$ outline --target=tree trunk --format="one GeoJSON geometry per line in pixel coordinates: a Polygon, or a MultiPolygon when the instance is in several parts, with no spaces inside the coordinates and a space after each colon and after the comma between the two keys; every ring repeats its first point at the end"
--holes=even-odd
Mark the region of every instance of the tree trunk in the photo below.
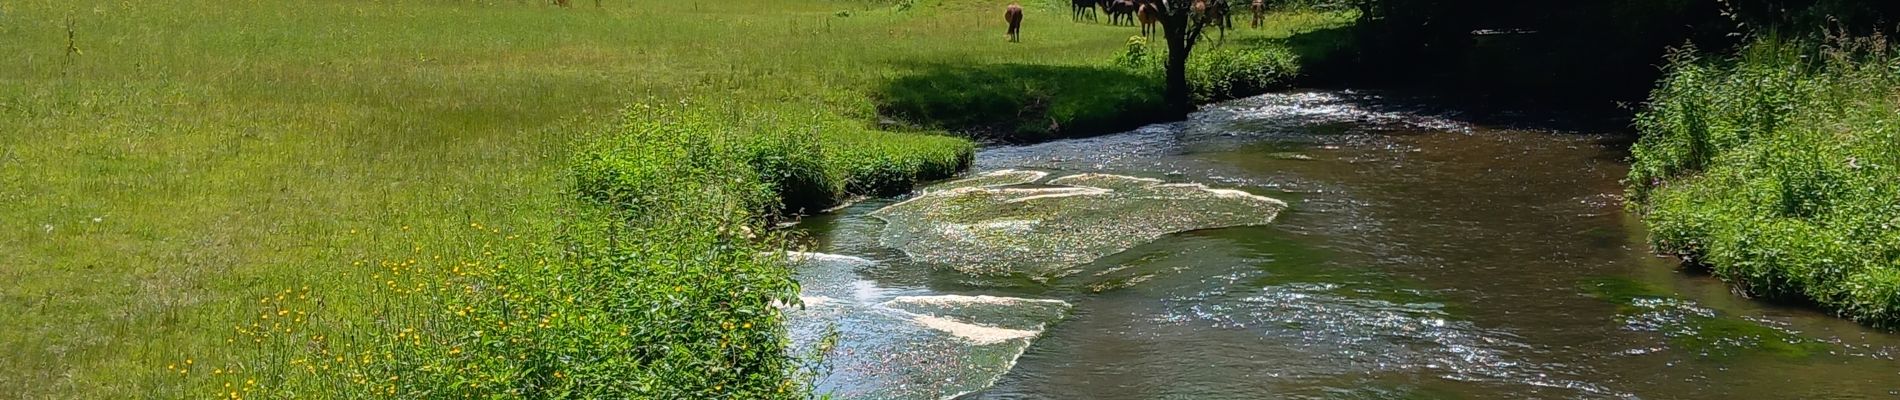
{"type": "Polygon", "coordinates": [[[1165,71],[1167,87],[1165,97],[1168,104],[1170,115],[1175,118],[1185,119],[1195,108],[1186,76],[1186,64],[1193,46],[1189,37],[1189,19],[1186,12],[1167,13],[1163,19],[1164,36],[1168,44],[1167,61],[1165,71]]]}

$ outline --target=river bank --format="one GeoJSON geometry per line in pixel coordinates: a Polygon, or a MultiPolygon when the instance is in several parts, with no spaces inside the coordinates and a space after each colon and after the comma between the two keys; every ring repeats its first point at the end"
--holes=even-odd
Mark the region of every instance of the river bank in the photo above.
{"type": "MultiPolygon", "coordinates": [[[[1210,105],[1187,122],[1155,125],[1109,136],[982,149],[973,160],[974,176],[997,171],[1040,171],[1049,181],[1072,175],[1107,174],[1206,185],[1284,200],[1291,206],[1270,223],[1175,233],[1066,269],[1076,271],[1046,281],[985,277],[936,266],[930,258],[886,239],[888,226],[916,224],[885,215],[906,198],[870,200],[833,213],[809,217],[791,229],[810,233],[808,249],[853,258],[853,263],[800,267],[800,273],[830,288],[828,306],[863,304],[869,314],[799,314],[809,341],[824,323],[838,323],[841,358],[832,375],[820,377],[819,390],[884,394],[879,398],[930,398],[962,392],[987,380],[972,376],[949,381],[931,367],[941,360],[996,374],[995,383],[963,398],[1155,398],[1518,397],[1587,398],[1796,398],[1889,394],[1900,338],[1810,310],[1736,299],[1717,278],[1676,273],[1671,259],[1652,256],[1643,223],[1621,207],[1629,132],[1577,131],[1475,123],[1376,93],[1294,91],[1210,105]],[[933,332],[929,326],[876,317],[876,307],[892,298],[983,296],[1065,302],[1071,309],[1063,318],[1037,326],[1017,357],[958,357],[987,348],[951,335],[888,335],[906,329],[933,332]],[[870,338],[887,347],[934,349],[913,354],[845,348],[870,338]],[[926,381],[900,391],[880,384],[926,381]]],[[[1101,214],[1128,226],[1157,216],[1206,208],[1156,199],[1151,212],[1101,214]]]]}
{"type": "Polygon", "coordinates": [[[1629,193],[1655,232],[1652,241],[1658,250],[1684,256],[1692,268],[1704,270],[1735,284],[1741,294],[1770,300],[1810,304],[1862,323],[1890,329],[1900,325],[1900,201],[1900,138],[1892,123],[1900,112],[1900,72],[1893,69],[1900,57],[1884,39],[1876,37],[1813,42],[1762,40],[1732,56],[1678,55],[1638,122],[1644,136],[1634,149],[1635,168],[1629,176],[1629,193]]]}

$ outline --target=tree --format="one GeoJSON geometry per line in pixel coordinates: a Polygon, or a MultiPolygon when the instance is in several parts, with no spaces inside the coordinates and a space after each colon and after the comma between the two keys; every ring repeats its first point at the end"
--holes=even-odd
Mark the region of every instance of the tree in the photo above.
{"type": "Polygon", "coordinates": [[[1186,63],[1193,48],[1199,42],[1207,28],[1226,29],[1220,20],[1208,16],[1211,7],[1221,7],[1216,12],[1225,13],[1227,0],[1147,0],[1159,13],[1164,37],[1168,44],[1168,50],[1165,70],[1166,80],[1166,97],[1171,113],[1183,118],[1194,110],[1194,104],[1186,76],[1186,63]]]}

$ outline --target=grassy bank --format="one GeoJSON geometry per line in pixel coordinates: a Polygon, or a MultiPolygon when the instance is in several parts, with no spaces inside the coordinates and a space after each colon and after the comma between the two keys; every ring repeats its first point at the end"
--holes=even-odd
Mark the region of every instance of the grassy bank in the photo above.
{"type": "Polygon", "coordinates": [[[1812,303],[1846,317],[1877,326],[1900,327],[1900,200],[1900,130],[1894,122],[1900,117],[1900,53],[1881,39],[1835,39],[1822,43],[1764,41],[1753,44],[1734,57],[1710,59],[1679,54],[1671,63],[1667,75],[1638,120],[1643,136],[1634,150],[1635,161],[1629,179],[1632,204],[1645,211],[1654,244],[1663,251],[1679,254],[1753,296],[1812,303]]]}
{"type": "MultiPolygon", "coordinates": [[[[0,313],[0,391],[22,398],[206,397],[211,396],[459,397],[466,395],[749,398],[796,395],[796,360],[786,358],[774,303],[793,300],[783,263],[757,254],[784,243],[761,230],[761,216],[788,208],[817,208],[849,195],[901,192],[917,181],[948,176],[968,159],[971,141],[941,134],[970,127],[928,118],[1012,109],[990,105],[927,115],[895,115],[910,94],[993,93],[948,104],[1049,104],[985,121],[1055,120],[1064,134],[1089,133],[1095,117],[1138,108],[1148,85],[1115,61],[1136,28],[1071,23],[1060,3],[1032,4],[1024,44],[1005,44],[995,6],[972,1],[785,1],[577,3],[569,9],[514,2],[218,2],[195,0],[132,2],[28,0],[0,5],[0,81],[0,180],[0,313]],[[956,70],[1008,79],[954,79],[956,70]],[[925,91],[917,82],[953,84],[925,91]]],[[[1313,23],[1347,20],[1331,14],[1289,13],[1275,29],[1235,34],[1234,43],[1260,47],[1313,23]]]]}

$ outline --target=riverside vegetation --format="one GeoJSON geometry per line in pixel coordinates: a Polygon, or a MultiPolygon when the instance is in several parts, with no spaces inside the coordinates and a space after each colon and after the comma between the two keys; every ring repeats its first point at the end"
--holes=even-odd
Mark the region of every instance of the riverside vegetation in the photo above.
{"type": "Polygon", "coordinates": [[[1814,41],[1761,39],[1731,57],[1699,57],[1689,48],[1671,59],[1667,75],[1636,122],[1643,135],[1633,150],[1635,162],[1628,179],[1632,205],[1644,211],[1657,249],[1684,257],[1756,297],[1811,303],[1854,320],[1887,328],[1900,327],[1900,127],[1900,54],[1880,36],[1856,38],[1836,37],[1814,41]]]}
{"type": "MultiPolygon", "coordinates": [[[[218,2],[198,0],[131,2],[27,0],[0,4],[0,48],[15,56],[0,62],[0,174],[0,245],[0,368],[0,389],[21,397],[396,397],[401,398],[532,397],[800,398],[807,349],[786,349],[778,307],[796,303],[796,286],[777,252],[792,242],[765,228],[775,215],[822,208],[854,195],[902,192],[918,181],[947,177],[966,165],[973,147],[965,132],[987,140],[1030,140],[1100,132],[1145,121],[1126,112],[1161,102],[1159,76],[1126,54],[1135,29],[1071,23],[1056,2],[1030,4],[1023,44],[1004,44],[994,8],[977,1],[846,1],[602,2],[562,8],[515,1],[437,2],[218,2]]],[[[1348,23],[1350,14],[1292,10],[1273,14],[1268,30],[1238,30],[1196,63],[1204,100],[1284,86],[1298,75],[1281,39],[1297,32],[1348,23]]]]}
{"type": "Polygon", "coordinates": [[[1900,329],[1900,190],[1900,143],[1895,122],[1900,109],[1900,55],[1885,38],[1900,31],[1900,2],[1844,0],[1741,0],[1686,2],[1569,1],[1565,2],[1375,0],[1358,2],[1362,19],[1338,35],[1356,37],[1348,64],[1324,69],[1347,72],[1356,81],[1427,87],[1438,93],[1465,92],[1478,98],[1601,110],[1619,102],[1640,103],[1634,122],[1641,140],[1635,145],[1626,189],[1631,208],[1642,213],[1658,251],[1684,256],[1689,264],[1735,284],[1745,295],[1813,305],[1873,326],[1900,329]]]}

